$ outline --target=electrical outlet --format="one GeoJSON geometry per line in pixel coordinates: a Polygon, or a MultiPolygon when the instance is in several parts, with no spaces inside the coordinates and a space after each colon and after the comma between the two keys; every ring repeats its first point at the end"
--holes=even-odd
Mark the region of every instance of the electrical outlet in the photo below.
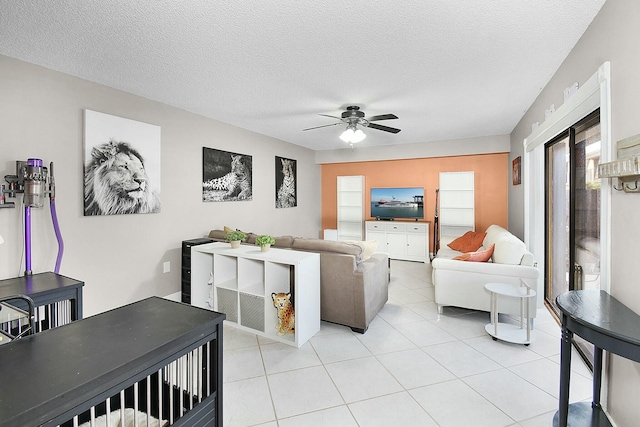
{"type": "Polygon", "coordinates": [[[168,261],[163,263],[163,273],[167,273],[170,272],[170,262],[168,261]]]}

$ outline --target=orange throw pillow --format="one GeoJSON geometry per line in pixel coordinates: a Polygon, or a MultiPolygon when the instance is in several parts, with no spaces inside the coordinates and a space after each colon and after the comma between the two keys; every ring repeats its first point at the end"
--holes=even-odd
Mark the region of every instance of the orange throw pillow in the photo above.
{"type": "Polygon", "coordinates": [[[487,262],[491,257],[493,253],[495,245],[493,243],[489,248],[482,251],[476,252],[467,253],[457,256],[452,259],[456,260],[468,261],[477,262],[487,262]]]}
{"type": "Polygon", "coordinates": [[[478,250],[482,245],[484,239],[486,235],[486,232],[480,232],[468,231],[463,235],[447,245],[452,249],[461,252],[473,252],[478,250]]]}

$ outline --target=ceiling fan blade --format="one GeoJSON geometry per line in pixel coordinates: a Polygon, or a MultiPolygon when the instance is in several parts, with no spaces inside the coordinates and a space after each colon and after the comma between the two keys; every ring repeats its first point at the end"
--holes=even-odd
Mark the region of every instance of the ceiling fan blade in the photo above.
{"type": "Polygon", "coordinates": [[[334,118],[340,120],[342,120],[342,118],[340,117],[324,114],[318,114],[318,115],[327,117],[334,118]]]}
{"type": "Polygon", "coordinates": [[[398,118],[396,115],[392,114],[384,114],[382,115],[373,116],[370,118],[368,118],[368,121],[377,121],[381,120],[398,119],[398,118]]]}
{"type": "Polygon", "coordinates": [[[303,131],[305,131],[315,129],[332,126],[339,125],[344,125],[344,123],[342,122],[338,123],[336,123],[325,125],[303,129],[303,131]]]}
{"type": "Polygon", "coordinates": [[[368,126],[370,128],[384,131],[396,134],[402,130],[399,129],[390,127],[377,124],[373,123],[369,123],[368,126]]]}

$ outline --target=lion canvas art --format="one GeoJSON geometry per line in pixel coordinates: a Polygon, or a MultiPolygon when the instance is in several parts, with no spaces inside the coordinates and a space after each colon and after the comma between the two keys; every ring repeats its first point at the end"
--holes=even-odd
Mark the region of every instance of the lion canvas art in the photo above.
{"type": "Polygon", "coordinates": [[[159,170],[160,131],[159,127],[135,121],[86,110],[85,115],[85,153],[84,176],[84,216],[101,215],[156,213],[160,211],[159,170]]]}

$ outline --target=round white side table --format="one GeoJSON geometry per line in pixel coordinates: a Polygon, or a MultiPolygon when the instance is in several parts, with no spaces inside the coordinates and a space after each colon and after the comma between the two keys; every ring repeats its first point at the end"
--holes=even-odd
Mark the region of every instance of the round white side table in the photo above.
{"type": "Polygon", "coordinates": [[[536,292],[524,285],[520,286],[506,283],[486,283],[485,288],[490,292],[491,322],[484,327],[487,332],[495,340],[499,339],[503,341],[519,344],[529,345],[531,342],[531,328],[529,308],[529,299],[536,297],[536,292]],[[501,322],[498,321],[498,295],[507,297],[520,298],[520,325],[501,322]]]}

